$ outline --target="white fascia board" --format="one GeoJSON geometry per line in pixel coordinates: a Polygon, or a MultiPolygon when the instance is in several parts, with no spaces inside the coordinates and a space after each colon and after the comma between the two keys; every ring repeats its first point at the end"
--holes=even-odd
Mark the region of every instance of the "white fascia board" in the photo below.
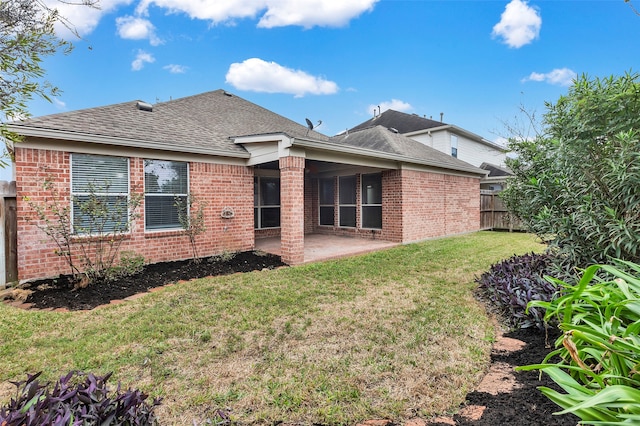
{"type": "Polygon", "coordinates": [[[227,157],[242,158],[250,158],[250,153],[233,153],[226,151],[202,147],[184,146],[179,146],[169,143],[153,141],[143,141],[135,139],[117,137],[64,131],[22,126],[13,126],[9,124],[7,127],[12,131],[26,137],[34,137],[46,139],[64,140],[107,145],[111,145],[135,148],[162,150],[168,151],[227,157]]]}
{"type": "Polygon", "coordinates": [[[356,156],[387,160],[402,163],[416,164],[435,168],[443,170],[452,170],[458,173],[462,173],[477,176],[485,176],[489,172],[473,167],[478,171],[460,169],[439,163],[426,160],[420,160],[410,157],[382,152],[365,148],[355,147],[327,142],[320,142],[298,139],[293,139],[294,146],[298,146],[313,149],[324,151],[329,151],[356,156]]]}

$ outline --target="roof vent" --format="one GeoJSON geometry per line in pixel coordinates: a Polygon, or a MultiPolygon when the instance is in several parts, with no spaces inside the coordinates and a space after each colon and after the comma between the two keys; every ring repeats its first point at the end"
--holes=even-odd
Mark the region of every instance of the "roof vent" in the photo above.
{"type": "Polygon", "coordinates": [[[391,128],[387,128],[392,132],[398,134],[399,132],[398,130],[392,127],[389,127],[391,128]]]}
{"type": "Polygon", "coordinates": [[[136,105],[137,109],[143,111],[152,112],[153,110],[153,106],[150,104],[142,101],[138,101],[136,105]]]}

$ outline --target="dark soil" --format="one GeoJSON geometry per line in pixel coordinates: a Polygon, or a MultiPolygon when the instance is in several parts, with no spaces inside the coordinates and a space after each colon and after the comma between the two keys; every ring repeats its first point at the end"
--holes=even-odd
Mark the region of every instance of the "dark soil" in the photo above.
{"type": "MultiPolygon", "coordinates": [[[[470,421],[454,415],[455,425],[468,426],[493,426],[500,425],[539,426],[543,425],[574,426],[578,423],[579,418],[571,414],[559,416],[551,414],[563,410],[559,406],[552,402],[539,391],[537,387],[544,386],[559,390],[558,386],[544,373],[541,378],[538,371],[529,372],[515,372],[515,377],[521,387],[510,392],[496,395],[480,392],[471,392],[466,399],[466,405],[487,406],[480,420],[470,421]]],[[[492,354],[491,358],[492,362],[502,362],[507,363],[514,367],[541,363],[545,356],[553,349],[546,345],[545,332],[533,328],[514,331],[504,336],[524,341],[526,345],[522,350],[506,354],[492,354]]],[[[548,343],[552,346],[559,332],[549,331],[548,343]]]]}
{"type": "MultiPolygon", "coordinates": [[[[26,301],[36,308],[66,308],[70,310],[86,310],[142,292],[148,291],[152,288],[183,280],[279,267],[284,265],[278,256],[253,252],[237,253],[231,260],[220,257],[205,258],[198,264],[188,261],[169,262],[147,265],[141,273],[119,280],[93,284],[85,288],[74,290],[72,281],[66,275],[54,280],[43,280],[31,283],[27,289],[34,291],[26,301]]],[[[487,406],[480,419],[472,421],[457,415],[453,418],[458,426],[489,426],[512,425],[524,426],[557,425],[575,426],[580,419],[572,415],[555,416],[551,413],[562,410],[536,389],[541,385],[558,389],[553,382],[543,373],[541,380],[537,372],[515,372],[516,378],[521,386],[509,393],[494,395],[482,392],[472,392],[468,394],[465,405],[487,406]]],[[[532,364],[540,363],[551,349],[546,344],[547,340],[544,333],[536,329],[517,330],[505,335],[525,342],[526,346],[518,351],[506,354],[492,353],[492,362],[505,362],[515,367],[532,364]]],[[[552,345],[558,334],[548,336],[548,342],[552,345]]]]}
{"type": "Polygon", "coordinates": [[[109,303],[113,300],[120,300],[138,293],[146,292],[153,288],[179,281],[205,277],[274,268],[284,266],[279,256],[256,252],[241,252],[227,258],[223,256],[202,259],[198,264],[188,260],[158,263],[146,265],[141,273],[115,280],[93,283],[84,288],[74,289],[74,284],[70,276],[62,276],[56,279],[41,280],[30,283],[24,288],[33,291],[26,300],[32,307],[41,309],[52,308],[65,308],[71,310],[87,310],[109,303]]]}

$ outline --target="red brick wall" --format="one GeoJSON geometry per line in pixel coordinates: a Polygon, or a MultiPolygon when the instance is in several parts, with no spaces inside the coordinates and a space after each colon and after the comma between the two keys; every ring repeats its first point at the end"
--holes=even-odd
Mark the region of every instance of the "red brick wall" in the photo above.
{"type": "Polygon", "coordinates": [[[402,195],[403,215],[402,238],[403,242],[417,241],[430,238],[452,235],[480,230],[480,203],[479,180],[475,178],[414,171],[402,170],[402,195]]]}
{"type": "MultiPolygon", "coordinates": [[[[424,172],[401,170],[387,170],[382,173],[383,200],[382,205],[382,230],[338,227],[336,214],[336,226],[318,226],[317,211],[318,202],[317,179],[312,179],[312,195],[311,200],[312,208],[313,232],[321,234],[337,235],[386,240],[394,242],[408,242],[474,231],[479,229],[480,212],[479,207],[479,183],[478,179],[424,172]]],[[[361,193],[360,176],[358,174],[357,199],[360,207],[361,193]]],[[[361,209],[357,208],[357,223],[360,224],[361,209]]]]}
{"type": "Polygon", "coordinates": [[[283,262],[293,265],[303,263],[304,259],[304,216],[305,210],[304,181],[305,159],[302,157],[286,156],[279,159],[280,174],[281,196],[281,257],[283,262]]]}
{"type": "MultiPolygon", "coordinates": [[[[68,206],[70,202],[70,166],[69,153],[65,152],[16,148],[16,178],[18,225],[18,275],[20,280],[53,276],[70,272],[65,260],[56,254],[56,244],[38,228],[38,222],[26,218],[34,218],[34,211],[23,197],[29,197],[29,201],[43,205],[52,198],[52,192],[44,190],[42,184],[47,176],[52,178],[62,206],[68,206]]],[[[229,251],[243,251],[252,249],[254,245],[253,212],[253,170],[249,167],[191,162],[189,171],[190,191],[197,199],[206,203],[205,214],[206,232],[196,237],[198,254],[203,257],[229,251]],[[234,217],[230,219],[221,218],[221,212],[226,206],[234,211],[234,217]]],[[[192,251],[188,237],[177,231],[144,232],[144,200],[138,211],[141,217],[136,220],[121,247],[121,251],[132,251],[144,257],[147,263],[192,258],[192,251]]],[[[142,158],[130,158],[130,172],[131,192],[144,193],[144,166],[142,158]]]]}

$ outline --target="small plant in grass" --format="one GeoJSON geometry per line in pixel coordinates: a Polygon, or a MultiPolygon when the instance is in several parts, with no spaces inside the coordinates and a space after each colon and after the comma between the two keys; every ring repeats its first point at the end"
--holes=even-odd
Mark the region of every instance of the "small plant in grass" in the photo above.
{"type": "Polygon", "coordinates": [[[17,388],[17,395],[6,407],[0,407],[0,426],[69,426],[92,425],[122,425],[126,426],[141,425],[149,426],[158,424],[154,411],[160,403],[160,399],[154,399],[150,404],[145,401],[149,397],[138,390],[129,390],[122,392],[119,384],[114,393],[108,389],[107,382],[111,375],[100,376],[71,372],[57,381],[51,391],[49,384],[42,384],[37,380],[41,373],[29,375],[26,380],[14,383],[17,388]]]}
{"type": "Polygon", "coordinates": [[[519,367],[523,370],[540,370],[546,373],[560,386],[564,393],[545,387],[539,388],[548,398],[564,409],[556,414],[573,413],[582,419],[582,424],[640,423],[640,299],[640,265],[625,261],[616,261],[616,265],[593,265],[585,270],[576,286],[559,280],[554,280],[558,286],[564,289],[563,296],[549,302],[531,302],[530,307],[546,309],[545,320],[558,319],[563,335],[555,343],[556,349],[543,360],[542,364],[519,367]],[[606,273],[607,279],[600,279],[596,275],[599,271],[606,273]],[[558,356],[560,361],[553,363],[548,362],[558,356]]]}
{"type": "Polygon", "coordinates": [[[551,260],[549,255],[545,254],[530,253],[520,256],[514,256],[491,266],[490,270],[484,273],[476,280],[482,293],[495,308],[501,313],[506,321],[513,327],[524,328],[535,326],[541,329],[544,328],[544,309],[533,307],[527,310],[528,303],[533,300],[550,301],[559,289],[543,277],[551,271],[551,260]]]}
{"type": "Polygon", "coordinates": [[[188,236],[192,250],[194,263],[200,263],[201,260],[197,250],[197,236],[206,231],[204,211],[208,203],[199,199],[193,194],[189,194],[186,199],[176,197],[175,204],[178,210],[178,219],[180,224],[184,231],[184,234],[188,236]]]}
{"type": "Polygon", "coordinates": [[[44,180],[43,188],[49,194],[42,203],[25,196],[25,201],[34,213],[35,217],[27,217],[57,245],[56,254],[64,258],[77,283],[92,282],[103,279],[108,279],[118,260],[121,245],[134,220],[138,217],[137,209],[142,199],[141,195],[133,193],[128,196],[112,195],[109,184],[105,182],[101,185],[87,184],[87,194],[80,196],[73,196],[70,201],[58,191],[52,178],[48,177],[44,180]]]}

